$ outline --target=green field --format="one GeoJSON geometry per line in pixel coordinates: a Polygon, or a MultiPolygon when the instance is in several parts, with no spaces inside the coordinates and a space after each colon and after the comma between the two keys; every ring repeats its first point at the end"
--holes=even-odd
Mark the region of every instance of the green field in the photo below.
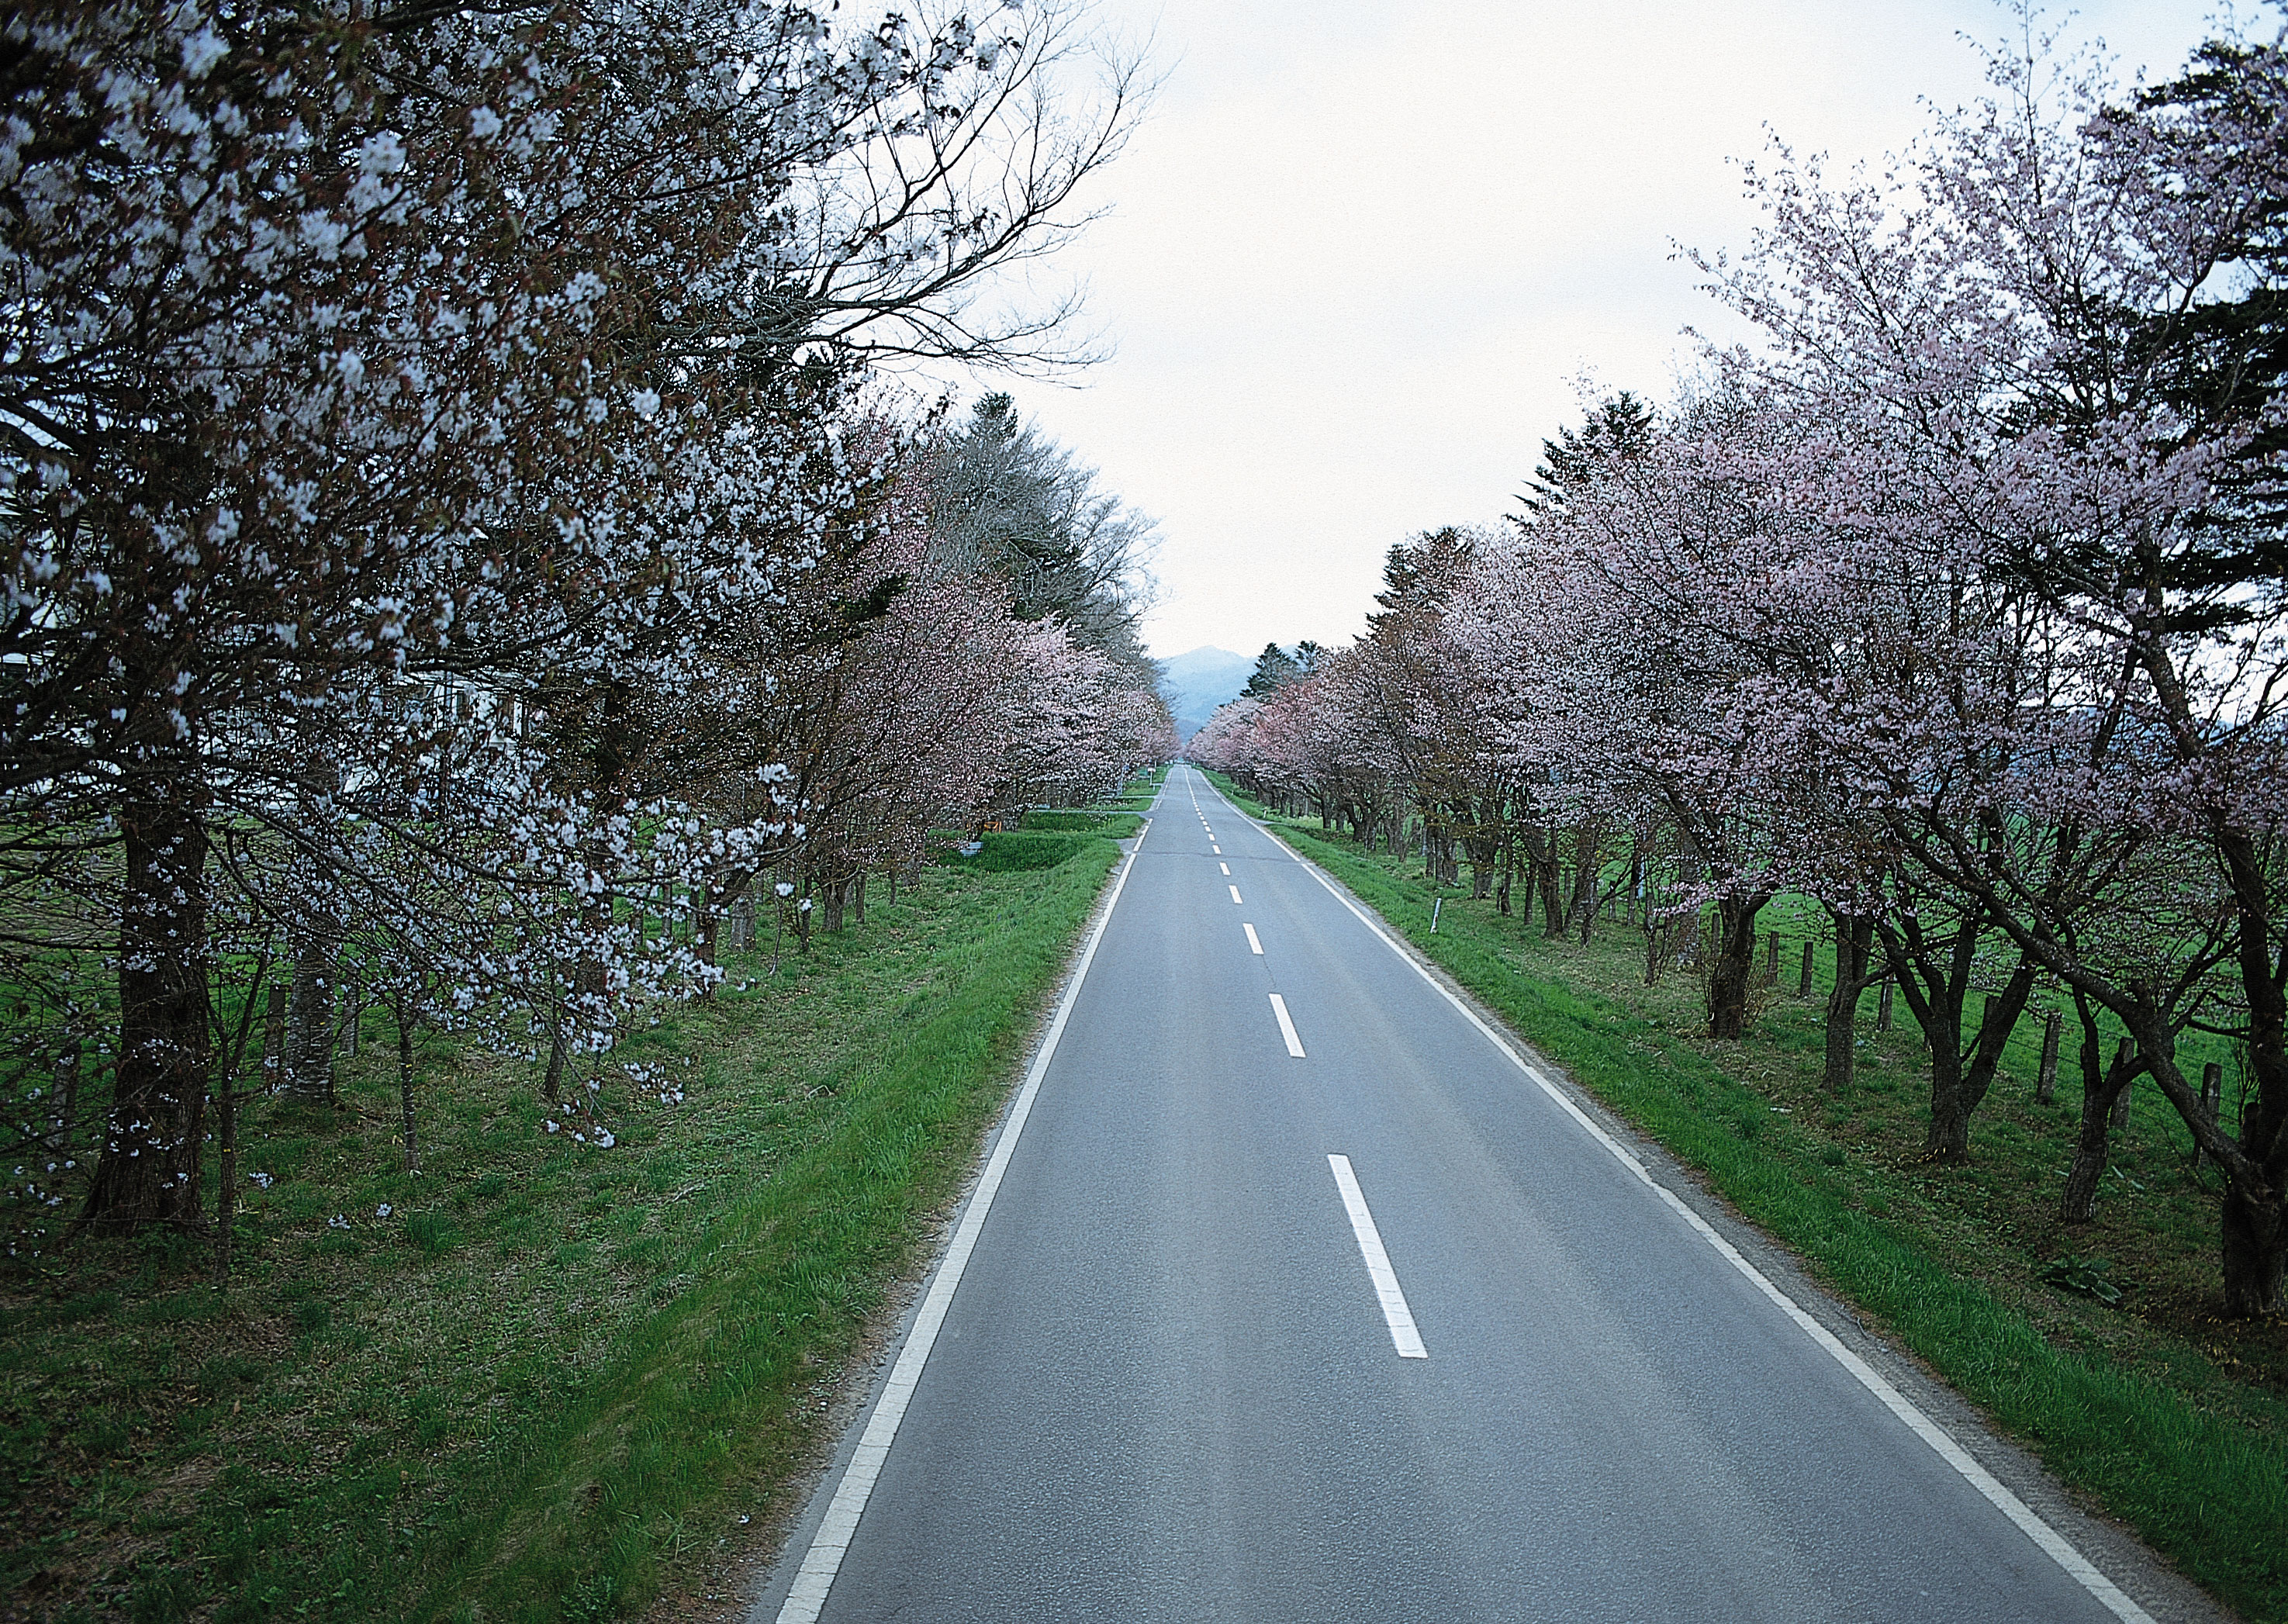
{"type": "Polygon", "coordinates": [[[2077,1494],[2133,1527],[2197,1582],[2252,1620],[2288,1621],[2288,1327],[2218,1319],[2215,1174],[2195,1171],[2187,1131],[2155,1090],[2142,1090],[2131,1127],[2117,1136],[2093,1224],[2068,1228],[2054,1216],[2079,1109],[2070,1057],[2054,1105],[2034,1099],[2040,1021],[2026,1018],[1974,1124],[1972,1163],[1950,1168],[1921,1161],[1928,1082],[1919,1032],[1874,1033],[1874,997],[1864,1002],[1858,1078],[1848,1095],[1832,1098],[1822,1088],[1823,1007],[1833,961],[1822,947],[1810,997],[1793,993],[1807,922],[1776,910],[1764,923],[1784,932],[1783,976],[1745,1042],[1708,1041],[1699,986],[1688,973],[1644,987],[1642,936],[1632,927],[1601,920],[1590,946],[1545,941],[1537,923],[1445,892],[1436,930],[1418,860],[1370,854],[1308,820],[1266,817],[1267,824],[1338,878],[1579,1083],[1705,1176],[1711,1186],[2039,1455],[2077,1494]],[[2117,1305],[2094,1295],[2101,1281],[2121,1293],[2117,1305]]]}
{"type": "Polygon", "coordinates": [[[981,853],[931,866],[845,933],[822,933],[766,981],[767,954],[729,959],[730,983],[711,1003],[679,1005],[602,1063],[595,1118],[548,1124],[530,1066],[499,1064],[433,1037],[417,1053],[425,1153],[419,1177],[399,1171],[393,1032],[381,1013],[366,1016],[361,1059],[342,1062],[338,1108],[252,1100],[242,1135],[247,1172],[230,1289],[211,1289],[206,1239],[81,1245],[5,1277],[0,1305],[4,1616],[45,1620],[578,1620],[617,1616],[769,1545],[804,1474],[826,1445],[824,1414],[891,1282],[916,1268],[1006,1090],[1045,1000],[1135,819],[1090,819],[1085,828],[988,835],[981,853]],[[645,1067],[652,1097],[640,1097],[624,1064],[645,1067]]]}

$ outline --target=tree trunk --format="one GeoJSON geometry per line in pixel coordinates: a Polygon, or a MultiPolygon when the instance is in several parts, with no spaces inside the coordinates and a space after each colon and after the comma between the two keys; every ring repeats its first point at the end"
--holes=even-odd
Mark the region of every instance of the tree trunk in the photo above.
{"type": "Polygon", "coordinates": [[[221,1082],[216,1098],[218,1155],[217,1205],[212,1270],[214,1287],[219,1292],[226,1289],[233,1260],[236,1193],[238,1184],[237,1082],[253,1026],[258,1000],[272,964],[266,947],[242,998],[236,1030],[218,1058],[221,1082]]]}
{"type": "Polygon", "coordinates": [[[2005,1046],[2030,994],[2036,972],[2030,962],[2022,959],[2003,992],[1984,1001],[1977,1035],[1967,1055],[1958,1049],[1958,1023],[1953,1042],[1942,1042],[1942,1034],[1934,1027],[1927,1032],[1933,1045],[1932,1114],[1924,1153],[1925,1161],[1957,1163],[1969,1160],[1969,1129],[1973,1114],[1989,1092],[2005,1046]],[[1951,1064],[1942,1063],[1942,1051],[1951,1051],[1951,1064]]]}
{"type": "Polygon", "coordinates": [[[1942,934],[1928,938],[1911,913],[1879,927],[1891,974],[1921,1030],[1931,1063],[1931,1105],[1923,1160],[1955,1163],[1967,1159],[1970,1119],[1989,1089],[2003,1049],[2032,989],[2036,968],[2022,954],[2004,992],[1985,1000],[1977,1034],[1966,1050],[1963,1043],[1963,1021],[1985,916],[1972,911],[1942,934]]]}
{"type": "MultiPolygon", "coordinates": [[[[2201,1113],[2211,1127],[2218,1127],[2220,1119],[2222,1087],[2222,1068],[2220,1063],[2211,1061],[2204,1066],[2200,1105],[2201,1113]]],[[[2194,1145],[2193,1166],[2197,1173],[2205,1161],[2205,1150],[2197,1134],[2194,1145]]]]}
{"type": "Polygon", "coordinates": [[[2257,1318],[2281,1313],[2284,1304],[2284,1264],[2288,1262],[2288,1213],[2278,1200],[2252,1199],[2229,1190],[2222,1204],[2220,1248],[2223,1294],[2227,1315],[2236,1318],[2257,1318]]]}
{"type": "Polygon", "coordinates": [[[221,1069],[220,1086],[217,1095],[218,1185],[213,1262],[213,1282],[218,1292],[226,1287],[232,1263],[238,1156],[235,1066],[225,1065],[221,1069]]]}
{"type": "MultiPolygon", "coordinates": [[[[287,1094],[306,1100],[330,1102],[335,1098],[334,1057],[340,923],[331,915],[333,870],[319,858],[305,853],[292,864],[297,888],[288,905],[296,911],[289,924],[292,955],[282,1080],[287,1094]]],[[[322,847],[330,800],[341,789],[341,771],[332,757],[321,750],[312,755],[298,793],[299,821],[310,833],[311,846],[322,847]]]]}
{"type": "Polygon", "coordinates": [[[1541,899],[1545,938],[1560,940],[1566,933],[1566,917],[1560,875],[1561,865],[1557,853],[1555,835],[1553,829],[1549,834],[1544,851],[1536,864],[1536,879],[1541,899]]]}
{"type": "Polygon", "coordinates": [[[1667,956],[1673,929],[1673,921],[1670,919],[1655,919],[1648,913],[1642,928],[1645,948],[1644,984],[1648,987],[1658,985],[1664,959],[1667,956]]]}
{"type": "Polygon", "coordinates": [[[408,1002],[401,997],[393,1006],[396,1026],[397,1051],[400,1064],[402,1137],[405,1171],[417,1175],[420,1169],[412,1070],[411,1019],[408,1012],[408,1002]]]}
{"type": "MultiPolygon", "coordinates": [[[[703,883],[695,892],[693,898],[693,949],[695,958],[703,966],[712,970],[717,964],[717,944],[719,919],[708,887],[703,883]]],[[[703,1000],[711,1000],[715,992],[712,981],[702,982],[697,996],[703,1000]]]]}
{"type": "MultiPolygon", "coordinates": [[[[569,1059],[569,1034],[565,1028],[567,1015],[587,1023],[587,1033],[593,1034],[593,1024],[603,1019],[608,1005],[608,976],[606,963],[598,952],[585,947],[575,963],[567,1010],[559,1011],[549,1070],[549,1098],[558,1100],[569,1059]]],[[[592,940],[608,941],[616,918],[617,893],[604,888],[584,909],[584,923],[592,940]]],[[[598,852],[588,858],[592,873],[600,876],[608,873],[603,854],[598,852]]]]}
{"type": "Polygon", "coordinates": [[[726,905],[724,921],[729,935],[728,947],[732,951],[752,952],[758,941],[755,916],[753,875],[743,874],[737,877],[737,883],[719,897],[719,903],[726,905]]]}
{"type": "Polygon", "coordinates": [[[1577,927],[1584,946],[1589,941],[1592,917],[1596,905],[1602,830],[1592,822],[1584,822],[1576,828],[1572,893],[1566,920],[1568,932],[1577,927]]]}
{"type": "Polygon", "coordinates": [[[2046,1105],[2054,1104],[2056,1076],[2060,1056],[2062,1028],[2062,1012],[2053,1007],[2046,1021],[2043,1048],[2038,1077],[2037,1102],[2046,1105]]]}
{"type": "Polygon", "coordinates": [[[195,1225],[200,1218],[203,1119],[211,1058],[205,878],[207,836],[185,786],[163,777],[132,781],[121,820],[123,850],[119,955],[120,1042],[113,1101],[79,1227],[106,1233],[132,1233],[157,1224],[195,1225]]]}
{"type": "Polygon", "coordinates": [[[550,1026],[550,1050],[541,1091],[542,1104],[552,1106],[560,1101],[565,1072],[568,1059],[568,1046],[562,1011],[552,1011],[550,1026]]]}
{"type": "Polygon", "coordinates": [[[68,1039],[58,1058],[58,1084],[60,1105],[54,1150],[60,1160],[75,1155],[76,1138],[79,1123],[79,1096],[86,1047],[82,1037],[75,1034],[68,1039]]]}
{"type": "Polygon", "coordinates": [[[2283,1312],[2284,1261],[2288,1261],[2288,957],[2276,947],[2276,899],[2264,849],[2244,829],[2220,826],[2215,837],[2238,915],[2237,957],[2248,1013],[2244,1051],[2252,1093],[2244,1097],[2238,1127],[2237,1145],[2261,1173],[2260,1181],[2229,1182],[2222,1207],[2220,1238],[2225,1313],[2233,1318],[2256,1318],[2283,1312]]]}
{"type": "Polygon", "coordinates": [[[1755,955],[1757,915],[1766,898],[1739,899],[1727,897],[1718,900],[1715,926],[1716,942],[1707,981],[1707,1004],[1712,1038],[1737,1041],[1745,1031],[1755,955]]]}
{"type": "Polygon", "coordinates": [[[282,1079],[286,1093],[305,1100],[331,1102],[335,1097],[333,1056],[336,1030],[335,951],[322,927],[298,931],[286,1015],[282,1079]]]}
{"type": "Polygon", "coordinates": [[[1831,912],[1837,930],[1836,973],[1825,1011],[1823,1086],[1831,1096],[1840,1097],[1848,1091],[1855,1079],[1856,1020],[1862,996],[1872,979],[1870,972],[1874,933],[1873,919],[1831,912]]]}
{"type": "Polygon", "coordinates": [[[2075,1150],[2062,1196],[2060,1218],[2067,1224],[2082,1224],[2093,1219],[2095,1195],[2109,1160],[2109,1121],[2114,1100],[2131,1080],[2133,1059],[2124,1055],[2109,1068],[2101,1067],[2101,1048],[2093,1011],[2077,991],[2076,1000],[2084,1032],[2079,1058],[2084,1082],[2084,1102],[2075,1150]]]}
{"type": "Polygon", "coordinates": [[[1966,1100],[1961,1054],[1954,1041],[1940,1041],[1936,1033],[1926,1033],[1930,1043],[1931,1080],[1929,1113],[1922,1158],[1925,1161],[1959,1162],[1966,1160],[1972,1104],[1966,1100]]]}
{"type": "Polygon", "coordinates": [[[274,985],[266,993],[267,1005],[260,1073],[265,1092],[276,1092],[281,1086],[284,1059],[289,993],[285,986],[274,985]]]}

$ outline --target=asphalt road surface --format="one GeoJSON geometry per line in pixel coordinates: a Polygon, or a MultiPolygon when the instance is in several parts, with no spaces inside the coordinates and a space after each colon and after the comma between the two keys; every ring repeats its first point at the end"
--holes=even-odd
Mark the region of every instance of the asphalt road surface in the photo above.
{"type": "Polygon", "coordinates": [[[1285,1620],[2019,1620],[2046,1624],[2147,1617],[2058,1532],[1648,1174],[1625,1145],[1545,1084],[1308,868],[1182,765],[1173,769],[1049,1052],[1036,1068],[872,1415],[853,1436],[754,1615],[760,1621],[1285,1620]]]}

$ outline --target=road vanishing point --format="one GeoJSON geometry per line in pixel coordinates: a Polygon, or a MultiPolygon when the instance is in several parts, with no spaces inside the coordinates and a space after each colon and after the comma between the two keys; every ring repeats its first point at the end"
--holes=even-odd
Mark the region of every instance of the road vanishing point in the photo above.
{"type": "Polygon", "coordinates": [[[2217,1617],[2135,1543],[2074,1513],[2055,1488],[1633,1137],[1472,1010],[1323,876],[1179,764],[1124,864],[936,1271],[752,1615],[753,1624],[1292,1621],[2012,1620],[2051,1624],[2217,1617]]]}

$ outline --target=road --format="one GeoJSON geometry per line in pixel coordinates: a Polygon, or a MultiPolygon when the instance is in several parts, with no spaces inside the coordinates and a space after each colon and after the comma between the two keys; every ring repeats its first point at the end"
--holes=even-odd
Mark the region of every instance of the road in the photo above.
{"type": "Polygon", "coordinates": [[[1084,1620],[2025,1620],[2045,1624],[2146,1617],[2065,1540],[1647,1172],[1625,1143],[1536,1076],[1310,869],[1181,765],[1172,770],[1077,986],[864,1431],[852,1441],[754,1614],[759,1624],[1084,1620]]]}

